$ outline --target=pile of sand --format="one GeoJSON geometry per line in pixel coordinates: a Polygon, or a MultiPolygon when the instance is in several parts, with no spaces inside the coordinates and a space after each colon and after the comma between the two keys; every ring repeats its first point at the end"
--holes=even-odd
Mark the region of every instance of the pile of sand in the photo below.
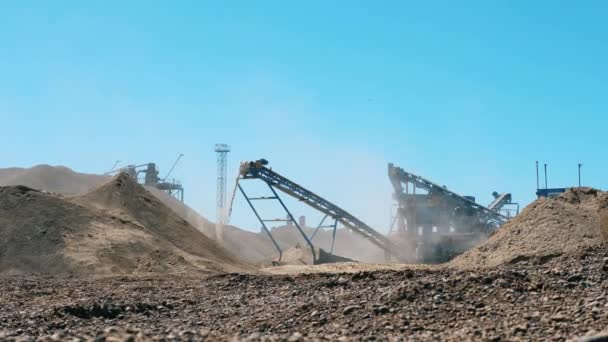
{"type": "Polygon", "coordinates": [[[78,173],[66,167],[60,166],[39,165],[31,168],[16,168],[0,169],[0,186],[22,185],[37,190],[67,194],[80,194],[90,190],[102,183],[108,181],[110,177],[98,175],[78,173]]]}
{"type": "MultiPolygon", "coordinates": [[[[89,174],[76,172],[69,168],[62,166],[37,165],[31,168],[10,168],[0,169],[0,186],[22,185],[34,189],[47,192],[51,192],[63,194],[83,194],[103,184],[111,179],[111,177],[93,174],[89,174]]],[[[211,222],[200,215],[194,210],[170,195],[166,192],[152,187],[144,187],[155,196],[172,209],[179,215],[208,236],[214,237],[215,233],[215,225],[211,222]]]]}
{"type": "Polygon", "coordinates": [[[556,198],[542,198],[529,205],[522,213],[511,220],[503,226],[484,243],[466,252],[452,261],[451,265],[464,268],[493,267],[498,265],[532,259],[547,260],[552,257],[603,244],[606,240],[602,235],[602,229],[608,234],[608,193],[589,188],[574,188],[556,198]]]}
{"type": "Polygon", "coordinates": [[[251,270],[233,256],[180,217],[127,175],[120,174],[109,182],[83,195],[66,197],[59,195],[40,192],[23,186],[0,187],[0,274],[42,273],[49,274],[125,274],[154,272],[161,273],[228,272],[251,270]]]}
{"type": "Polygon", "coordinates": [[[322,249],[317,247],[314,248],[315,252],[315,256],[314,257],[312,251],[308,245],[304,246],[298,244],[288,249],[283,251],[280,263],[276,254],[274,262],[283,265],[309,265],[333,263],[354,262],[354,260],[329,253],[322,249]]]}
{"type": "Polygon", "coordinates": [[[182,218],[187,221],[193,226],[197,228],[207,236],[215,240],[215,224],[199,214],[187,205],[164,191],[156,188],[155,187],[145,186],[147,190],[160,200],[182,218]]]}
{"type": "Polygon", "coordinates": [[[82,210],[76,205],[55,196],[42,193],[24,186],[0,187],[0,273],[54,273],[69,272],[73,269],[63,252],[66,245],[65,240],[86,231],[86,227],[94,220],[105,224],[108,220],[96,219],[95,214],[82,210]]]}
{"type": "MultiPolygon", "coordinates": [[[[224,230],[224,238],[223,245],[229,250],[237,251],[244,259],[256,264],[266,265],[276,257],[277,251],[266,232],[253,232],[245,231],[235,227],[227,226],[224,230]]],[[[347,229],[342,228],[337,230],[333,253],[354,260],[364,262],[385,262],[384,252],[368,240],[347,229]]],[[[306,242],[295,226],[283,226],[271,228],[271,233],[281,249],[285,251],[295,246],[305,246],[306,242]]],[[[312,241],[314,246],[327,251],[331,251],[332,229],[318,231],[312,241]]],[[[303,227],[306,236],[311,237],[315,230],[310,227],[303,227]]]]}

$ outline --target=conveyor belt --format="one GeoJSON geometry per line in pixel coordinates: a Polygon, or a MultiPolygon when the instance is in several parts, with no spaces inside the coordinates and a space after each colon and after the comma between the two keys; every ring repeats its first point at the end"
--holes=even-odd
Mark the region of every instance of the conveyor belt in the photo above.
{"type": "Polygon", "coordinates": [[[498,212],[507,204],[511,203],[512,198],[510,193],[502,193],[504,194],[499,194],[495,199],[488,207],[491,210],[498,212]]]}
{"type": "Polygon", "coordinates": [[[403,188],[402,184],[410,182],[418,188],[423,189],[431,193],[449,198],[455,201],[463,207],[467,207],[479,212],[481,217],[488,221],[492,221],[502,225],[509,218],[489,208],[483,206],[467,198],[457,194],[449,190],[445,187],[432,182],[422,177],[406,171],[401,168],[397,167],[392,164],[389,164],[389,177],[397,195],[403,193],[403,188]]]}
{"type": "Polygon", "coordinates": [[[241,164],[240,177],[244,179],[259,179],[265,182],[269,185],[305,203],[311,207],[335,219],[354,232],[367,239],[390,255],[394,256],[399,259],[400,254],[398,248],[388,240],[388,238],[375,230],[348,212],[329,201],[264,166],[267,162],[263,159],[255,162],[245,162],[241,164]]]}

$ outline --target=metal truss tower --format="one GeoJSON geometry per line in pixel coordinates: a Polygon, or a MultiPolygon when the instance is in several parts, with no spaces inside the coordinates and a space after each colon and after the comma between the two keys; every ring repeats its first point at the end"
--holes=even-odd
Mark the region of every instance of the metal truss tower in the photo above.
{"type": "Polygon", "coordinates": [[[222,242],[223,236],[223,225],[226,224],[227,217],[226,206],[226,192],[227,170],[227,155],[231,148],[225,144],[215,144],[215,151],[217,154],[217,209],[216,232],[216,239],[218,242],[222,242]]]}

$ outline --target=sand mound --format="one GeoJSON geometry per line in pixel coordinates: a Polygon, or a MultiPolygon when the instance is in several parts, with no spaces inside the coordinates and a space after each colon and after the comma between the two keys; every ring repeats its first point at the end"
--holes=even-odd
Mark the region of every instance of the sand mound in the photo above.
{"type": "MultiPolygon", "coordinates": [[[[224,246],[230,250],[235,250],[246,259],[253,263],[266,265],[270,261],[275,259],[277,252],[266,232],[253,232],[245,231],[235,227],[226,227],[224,231],[224,246]]],[[[362,262],[385,262],[383,251],[369,241],[357,234],[342,228],[337,230],[334,250],[334,254],[362,262]]],[[[283,226],[270,229],[273,236],[283,251],[297,245],[306,246],[305,241],[295,226],[283,226]]],[[[331,250],[332,230],[319,230],[312,241],[314,246],[327,251],[331,250]]],[[[303,227],[304,232],[310,237],[314,232],[315,228],[303,227]]]]}
{"type": "Polygon", "coordinates": [[[451,264],[455,266],[464,268],[493,267],[498,265],[532,259],[547,260],[552,257],[567,253],[571,253],[582,249],[603,244],[606,240],[602,236],[602,231],[608,232],[608,193],[589,188],[574,188],[555,198],[541,198],[530,205],[519,215],[508,222],[489,238],[486,242],[454,259],[451,264]],[[601,221],[605,220],[603,230],[601,221]]]}
{"type": "Polygon", "coordinates": [[[59,198],[40,192],[24,186],[0,187],[0,273],[8,274],[21,273],[48,273],[71,272],[73,268],[62,252],[65,247],[64,238],[85,229],[91,220],[91,215],[74,204],[68,203],[59,198]]]}
{"type": "Polygon", "coordinates": [[[106,184],[82,196],[64,197],[59,195],[44,193],[22,186],[0,187],[0,273],[5,274],[43,273],[48,274],[67,274],[166,273],[182,273],[250,270],[228,253],[182,219],[125,174],[121,174],[106,184]]]}
{"type": "MultiPolygon", "coordinates": [[[[315,247],[316,263],[311,250],[308,246],[296,245],[284,251],[280,262],[281,265],[309,265],[348,262],[354,262],[353,260],[329,253],[322,249],[315,247]]],[[[278,254],[275,258],[275,262],[278,262],[278,254]]]]}
{"type": "MultiPolygon", "coordinates": [[[[42,191],[74,195],[83,194],[109,181],[111,177],[92,174],[88,174],[76,172],[64,166],[58,166],[40,165],[30,168],[10,168],[0,169],[0,186],[22,185],[42,191]]],[[[209,237],[214,238],[215,234],[215,225],[211,222],[183,203],[171,196],[166,192],[153,187],[144,187],[156,197],[173,210],[181,217],[200,230],[209,237]]]]}
{"type": "Polygon", "coordinates": [[[35,189],[50,192],[69,194],[78,194],[86,192],[104,182],[108,181],[109,177],[97,175],[78,173],[66,167],[60,166],[39,165],[34,167],[26,169],[22,168],[16,168],[0,169],[0,185],[6,186],[17,185],[23,185],[35,189]]]}
{"type": "Polygon", "coordinates": [[[121,173],[109,182],[84,195],[74,198],[73,201],[86,207],[104,212],[113,215],[134,219],[136,224],[145,228],[147,232],[162,240],[167,242],[184,252],[191,254],[190,262],[196,265],[200,263],[205,267],[207,262],[218,262],[223,270],[242,266],[235,257],[219,246],[177,214],[125,173],[121,173]]]}
{"type": "Polygon", "coordinates": [[[144,187],[157,198],[160,200],[182,218],[205,234],[208,238],[215,239],[215,224],[199,214],[191,208],[166,192],[153,187],[144,187]]]}

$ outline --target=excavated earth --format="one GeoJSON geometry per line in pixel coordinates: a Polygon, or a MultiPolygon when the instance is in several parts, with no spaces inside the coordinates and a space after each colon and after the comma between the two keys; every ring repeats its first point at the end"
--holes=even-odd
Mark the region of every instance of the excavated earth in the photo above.
{"type": "Polygon", "coordinates": [[[574,188],[557,197],[551,198],[541,198],[526,207],[522,213],[505,224],[486,241],[466,252],[452,261],[450,265],[461,268],[489,268],[522,260],[537,259],[549,259],[573,251],[595,246],[604,243],[608,237],[608,193],[589,188],[574,188]]]}
{"type": "Polygon", "coordinates": [[[0,187],[0,275],[11,275],[45,274],[53,275],[97,275],[161,273],[186,273],[245,272],[254,268],[240,262],[237,258],[195,228],[125,174],[120,174],[102,185],[82,195],[68,197],[39,191],[23,186],[12,186],[0,187]]]}
{"type": "MultiPolygon", "coordinates": [[[[67,340],[117,341],[178,340],[232,341],[280,341],[323,340],[327,341],[418,340],[454,341],[549,340],[558,341],[607,338],[608,324],[608,194],[592,189],[574,189],[559,197],[538,200],[482,244],[447,264],[438,266],[378,265],[347,263],[316,266],[290,265],[255,271],[235,258],[227,251],[196,229],[177,209],[167,206],[129,179],[120,176],[97,188],[85,182],[78,186],[87,191],[71,196],[50,194],[19,186],[0,187],[0,341],[67,340]]],[[[12,170],[4,175],[14,180],[19,170],[12,170]]],[[[295,261],[302,259],[306,254],[292,252],[295,261]]]]}
{"type": "Polygon", "coordinates": [[[597,246],[554,258],[543,264],[525,261],[481,272],[451,268],[326,274],[275,275],[229,274],[188,278],[171,276],[98,278],[10,277],[0,278],[0,340],[31,340],[39,336],[48,336],[47,340],[89,339],[99,341],[116,339],[125,341],[146,340],[248,340],[252,341],[347,340],[478,340],[490,341],[511,340],[550,340],[559,341],[597,334],[608,326],[608,253],[604,246],[597,246]]]}

